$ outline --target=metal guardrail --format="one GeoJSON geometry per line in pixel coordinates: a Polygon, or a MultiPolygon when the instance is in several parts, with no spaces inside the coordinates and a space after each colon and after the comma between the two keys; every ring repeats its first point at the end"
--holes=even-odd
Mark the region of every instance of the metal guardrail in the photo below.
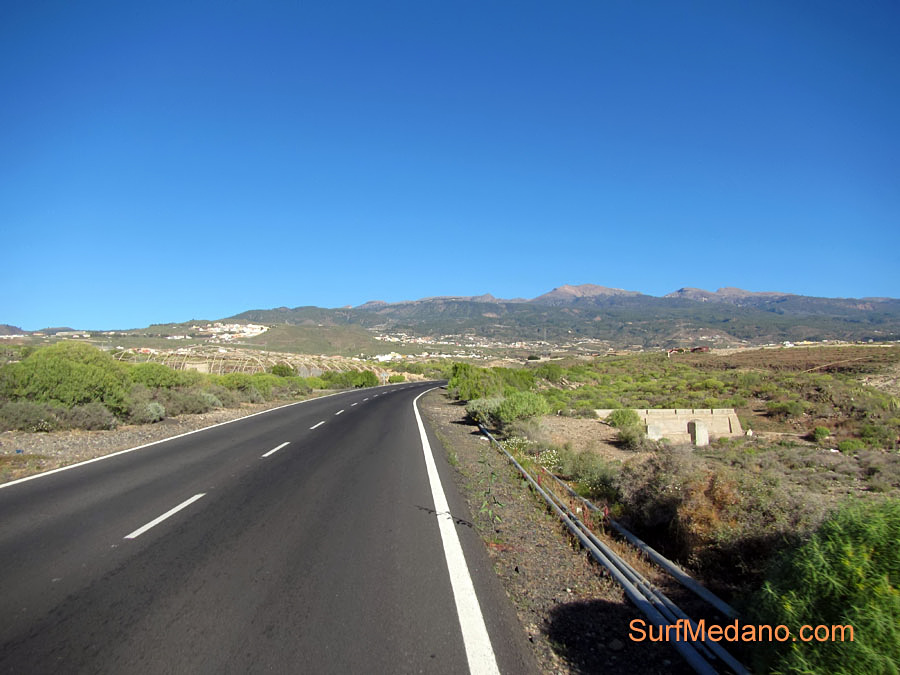
{"type": "MultiPolygon", "coordinates": [[[[506,456],[509,461],[560,518],[567,528],[598,563],[602,565],[623,589],[626,595],[653,625],[660,627],[673,626],[679,621],[687,622],[696,636],[699,626],[657,588],[598,538],[552,489],[543,487],[487,430],[483,425],[479,424],[482,433],[506,456]]],[[[697,673],[712,675],[720,671],[714,666],[719,662],[738,675],[749,675],[749,671],[715,641],[673,640],[673,646],[697,673]]],[[[613,526],[627,541],[646,554],[681,583],[728,617],[737,617],[736,611],[689,576],[683,569],[654,550],[617,523],[613,526]]],[[[574,497],[580,500],[593,512],[601,509],[582,498],[552,473],[544,471],[574,497]]]]}

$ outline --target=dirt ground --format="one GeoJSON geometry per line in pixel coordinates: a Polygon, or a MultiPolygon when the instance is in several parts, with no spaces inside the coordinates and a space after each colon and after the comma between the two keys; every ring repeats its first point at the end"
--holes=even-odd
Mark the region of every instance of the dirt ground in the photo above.
{"type": "Polygon", "coordinates": [[[743,350],[730,353],[688,353],[671,355],[673,360],[699,366],[728,369],[734,368],[797,371],[811,371],[825,373],[859,373],[868,372],[897,363],[900,347],[893,345],[843,345],[824,347],[820,345],[814,347],[768,348],[743,350]]]}
{"type": "MultiPolygon", "coordinates": [[[[457,469],[456,482],[467,500],[473,518],[494,563],[494,567],[514,605],[541,669],[548,673],[691,673],[673,647],[658,643],[636,643],[629,638],[629,621],[642,617],[620,590],[569,536],[556,516],[551,514],[499,452],[488,443],[466,419],[464,408],[438,389],[421,399],[420,409],[442,443],[451,464],[457,469]]],[[[566,419],[566,425],[583,426],[581,442],[593,443],[599,452],[622,452],[595,439],[592,431],[605,426],[596,421],[566,419]]],[[[551,433],[562,433],[562,428],[556,429],[548,417],[551,433]]],[[[566,429],[566,438],[572,440],[571,428],[566,429]]]]}

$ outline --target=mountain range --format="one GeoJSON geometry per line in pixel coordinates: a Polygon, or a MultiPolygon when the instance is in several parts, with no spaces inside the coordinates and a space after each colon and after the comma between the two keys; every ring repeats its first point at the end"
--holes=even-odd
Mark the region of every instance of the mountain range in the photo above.
{"type": "Polygon", "coordinates": [[[716,334],[725,342],[760,344],[790,340],[894,340],[900,338],[900,300],[889,298],[823,298],[776,292],[752,292],[734,288],[721,288],[714,292],[686,287],[662,297],[590,284],[561,286],[531,299],[501,299],[490,295],[433,297],[400,302],[371,301],[359,306],[331,309],[304,307],[246,311],[227,320],[274,324],[313,325],[357,325],[372,330],[427,336],[465,334],[501,340],[566,340],[588,338],[607,342],[612,346],[637,345],[648,347],[665,347],[698,340],[716,334]]]}
{"type": "MultiPolygon", "coordinates": [[[[354,328],[356,336],[365,335],[362,330],[426,337],[464,335],[505,342],[544,340],[558,344],[582,340],[604,342],[611,347],[638,346],[650,348],[680,346],[705,342],[718,345],[741,344],[749,345],[806,340],[888,341],[900,339],[900,300],[891,298],[821,298],[778,292],[752,292],[736,288],[721,288],[714,292],[686,287],[660,297],[622,289],[589,284],[560,286],[533,298],[500,299],[492,295],[431,297],[399,302],[370,301],[356,307],[326,308],[307,306],[249,310],[219,321],[310,327],[354,328]]],[[[147,335],[177,334],[195,321],[183,324],[157,325],[133,333],[147,335]]],[[[5,324],[0,326],[0,335],[26,335],[30,332],[5,324]]],[[[39,332],[54,334],[65,329],[47,329],[39,332]]]]}

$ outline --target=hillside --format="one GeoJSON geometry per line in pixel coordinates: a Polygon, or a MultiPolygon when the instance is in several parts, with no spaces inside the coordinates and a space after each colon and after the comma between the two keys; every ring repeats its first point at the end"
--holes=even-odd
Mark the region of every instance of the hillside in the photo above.
{"type": "Polygon", "coordinates": [[[501,340],[547,340],[555,342],[583,338],[607,342],[611,346],[665,347],[712,338],[719,344],[761,344],[784,341],[819,340],[887,340],[900,338],[900,299],[841,299],[819,298],[780,293],[756,293],[728,288],[713,292],[685,288],[663,297],[587,284],[580,286],[562,286],[530,300],[501,300],[490,295],[471,297],[439,297],[392,303],[372,302],[353,308],[329,309],[305,307],[247,311],[226,320],[288,325],[358,326],[371,330],[426,336],[469,335],[501,340]]]}

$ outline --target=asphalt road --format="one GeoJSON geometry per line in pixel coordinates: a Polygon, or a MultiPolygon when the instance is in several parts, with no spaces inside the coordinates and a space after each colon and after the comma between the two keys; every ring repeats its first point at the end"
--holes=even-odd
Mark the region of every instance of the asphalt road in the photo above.
{"type": "Polygon", "coordinates": [[[441,448],[428,431],[434,458],[431,478],[413,400],[435,384],[407,384],[348,392],[293,405],[0,489],[0,672],[24,673],[433,672],[533,672],[535,668],[520,628],[452,480],[441,448]],[[454,531],[463,555],[452,553],[454,531]],[[447,506],[432,486],[440,482],[447,506]]]}

